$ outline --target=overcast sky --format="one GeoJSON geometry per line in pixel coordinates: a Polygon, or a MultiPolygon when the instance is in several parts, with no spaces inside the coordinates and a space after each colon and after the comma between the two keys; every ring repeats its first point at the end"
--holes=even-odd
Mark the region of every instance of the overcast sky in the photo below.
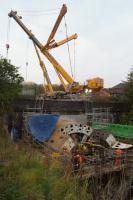
{"type": "MultiPolygon", "coordinates": [[[[45,44],[61,8],[63,3],[67,4],[68,11],[66,15],[66,20],[68,28],[68,34],[70,35],[76,33],[78,34],[78,38],[75,42],[75,71],[73,66],[73,70],[75,76],[75,80],[83,84],[87,79],[99,76],[105,80],[105,87],[111,87],[125,79],[130,70],[133,65],[133,0],[63,0],[31,0],[27,1],[21,0],[0,0],[1,5],[0,6],[0,54],[6,57],[6,43],[10,43],[10,47],[8,57],[14,65],[18,66],[21,74],[26,80],[26,73],[27,71],[27,81],[32,81],[38,83],[43,83],[43,77],[38,62],[32,42],[18,24],[12,18],[10,22],[10,31],[8,25],[8,14],[11,9],[18,11],[18,15],[22,15],[24,24],[29,28],[40,41],[41,43],[45,44]],[[28,62],[28,69],[26,70],[26,62],[28,62]]],[[[53,49],[51,52],[67,72],[71,73],[67,48],[67,44],[63,46],[53,49]]],[[[41,56],[46,64],[52,83],[59,83],[58,79],[50,63],[46,61],[46,57],[41,56]]],[[[58,41],[66,37],[64,20],[63,19],[55,38],[58,41]]],[[[71,61],[74,66],[74,41],[70,42],[71,61]]]]}

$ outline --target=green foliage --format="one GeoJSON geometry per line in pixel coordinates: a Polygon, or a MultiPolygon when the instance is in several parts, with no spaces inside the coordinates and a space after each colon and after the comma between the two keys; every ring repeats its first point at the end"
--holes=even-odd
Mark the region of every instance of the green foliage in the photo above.
{"type": "Polygon", "coordinates": [[[127,113],[123,113],[121,117],[121,123],[124,124],[133,125],[133,105],[130,110],[131,111],[127,113]]]}
{"type": "Polygon", "coordinates": [[[125,81],[125,87],[124,89],[125,93],[125,97],[127,98],[128,104],[129,102],[132,106],[133,104],[133,67],[128,75],[126,83],[125,81]]]}
{"type": "Polygon", "coordinates": [[[62,166],[59,162],[49,160],[48,165],[46,164],[42,154],[38,151],[32,147],[21,142],[19,150],[15,150],[14,145],[10,140],[10,139],[6,132],[2,128],[0,131],[0,191],[0,199],[3,200],[89,200],[91,199],[90,195],[87,191],[87,184],[80,185],[76,178],[72,178],[66,179],[64,176],[64,170],[62,166]]]}
{"type": "Polygon", "coordinates": [[[123,113],[120,117],[120,123],[125,124],[133,125],[133,67],[127,77],[127,81],[124,82],[124,94],[119,101],[119,103],[121,99],[124,103],[127,103],[130,108],[130,111],[127,113],[123,113]]]}
{"type": "Polygon", "coordinates": [[[7,59],[1,58],[0,59],[0,106],[4,106],[6,105],[14,99],[19,93],[21,89],[21,83],[23,80],[23,78],[19,75],[18,70],[18,68],[12,65],[7,59]]]}

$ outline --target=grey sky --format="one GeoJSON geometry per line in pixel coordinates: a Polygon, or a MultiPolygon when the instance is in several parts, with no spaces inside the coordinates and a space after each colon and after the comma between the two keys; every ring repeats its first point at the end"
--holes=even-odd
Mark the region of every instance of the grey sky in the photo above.
{"type": "MultiPolygon", "coordinates": [[[[125,80],[128,72],[133,64],[133,0],[63,0],[33,0],[29,1],[19,0],[0,0],[1,5],[0,8],[0,17],[1,21],[0,26],[0,52],[4,57],[6,54],[5,44],[7,43],[7,28],[8,16],[7,16],[11,9],[18,10],[18,14],[22,15],[23,21],[42,43],[46,42],[50,32],[57,17],[62,4],[64,3],[68,6],[68,11],[66,15],[66,19],[68,26],[68,33],[70,35],[76,32],[78,34],[78,38],[76,41],[76,69],[75,78],[77,82],[84,83],[88,78],[92,78],[98,76],[104,78],[105,82],[105,87],[110,87],[118,83],[122,80],[125,80]],[[47,10],[49,9],[58,9],[55,14],[39,16],[28,16],[22,11],[27,10],[47,10]]],[[[26,35],[16,22],[12,18],[11,23],[9,42],[10,44],[9,57],[12,63],[20,67],[20,73],[26,78],[26,62],[29,62],[27,73],[27,80],[39,83],[43,83],[43,77],[38,62],[33,45],[26,35]]],[[[67,46],[66,45],[50,51],[70,74],[70,69],[67,50],[67,46]]],[[[46,63],[52,82],[58,82],[58,79],[51,65],[44,58],[44,62],[46,63]]],[[[65,38],[64,20],[61,24],[57,33],[56,38],[58,40],[65,38]]],[[[73,41],[70,43],[72,64],[74,60],[73,41]]]]}

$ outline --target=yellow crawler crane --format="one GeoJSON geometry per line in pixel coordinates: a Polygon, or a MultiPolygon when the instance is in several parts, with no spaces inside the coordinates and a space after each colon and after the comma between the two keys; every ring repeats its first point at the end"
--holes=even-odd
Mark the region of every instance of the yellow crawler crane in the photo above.
{"type": "Polygon", "coordinates": [[[41,67],[43,71],[44,78],[46,79],[48,86],[49,91],[52,95],[53,92],[52,85],[45,66],[43,62],[41,61],[38,51],[38,48],[42,53],[49,61],[53,66],[59,78],[62,85],[63,85],[65,93],[66,92],[75,93],[79,91],[81,91],[82,87],[76,82],[73,79],[64,69],[58,62],[49,52],[49,50],[60,46],[72,40],[77,38],[77,34],[75,34],[62,40],[58,42],[55,42],[54,37],[59,26],[63,17],[66,13],[67,12],[67,8],[65,4],[63,4],[58,17],[50,35],[48,39],[46,44],[44,46],[34,35],[24,24],[21,20],[21,17],[18,16],[16,11],[11,11],[8,15],[10,16],[8,17],[13,17],[14,19],[26,33],[33,42],[39,59],[41,67]]]}

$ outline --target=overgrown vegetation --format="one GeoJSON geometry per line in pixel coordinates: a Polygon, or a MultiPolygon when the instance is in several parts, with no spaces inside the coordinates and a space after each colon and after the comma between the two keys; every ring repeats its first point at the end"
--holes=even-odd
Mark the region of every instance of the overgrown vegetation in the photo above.
{"type": "Polygon", "coordinates": [[[7,107],[12,100],[18,95],[21,89],[21,83],[23,80],[23,78],[19,75],[18,70],[18,68],[13,65],[6,59],[1,57],[0,60],[0,109],[7,107]]]}
{"type": "Polygon", "coordinates": [[[20,144],[20,150],[15,150],[14,146],[10,140],[10,139],[6,132],[2,128],[0,131],[0,181],[0,199],[3,200],[79,200],[77,199],[87,200],[91,199],[90,195],[87,192],[87,188],[85,183],[81,188],[76,179],[68,178],[70,179],[64,177],[64,171],[62,167],[56,161],[52,162],[46,164],[44,159],[41,153],[31,147],[23,143],[20,144]]]}

